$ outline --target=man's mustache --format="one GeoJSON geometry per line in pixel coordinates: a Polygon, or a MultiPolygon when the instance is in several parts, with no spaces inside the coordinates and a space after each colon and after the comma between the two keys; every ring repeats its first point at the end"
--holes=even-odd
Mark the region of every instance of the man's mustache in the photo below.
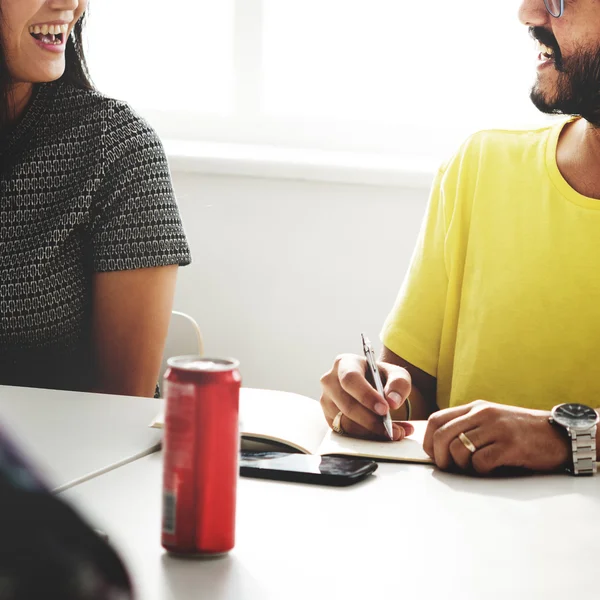
{"type": "Polygon", "coordinates": [[[554,56],[554,60],[557,70],[562,70],[563,65],[562,56],[559,45],[554,35],[549,31],[541,27],[530,27],[529,30],[530,35],[533,39],[538,41],[553,50],[554,56]]]}

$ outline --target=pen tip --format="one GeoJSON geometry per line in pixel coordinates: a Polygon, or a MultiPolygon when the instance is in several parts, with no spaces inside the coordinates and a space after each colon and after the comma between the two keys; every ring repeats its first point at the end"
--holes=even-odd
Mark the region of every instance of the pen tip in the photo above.
{"type": "Polygon", "coordinates": [[[393,441],[393,429],[391,419],[388,421],[387,417],[384,421],[384,426],[388,435],[389,439],[393,441]]]}

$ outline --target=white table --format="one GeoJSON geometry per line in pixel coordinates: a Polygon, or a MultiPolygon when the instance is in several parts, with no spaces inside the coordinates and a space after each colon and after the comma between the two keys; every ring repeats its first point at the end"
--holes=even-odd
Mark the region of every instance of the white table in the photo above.
{"type": "Polygon", "coordinates": [[[100,470],[108,468],[137,455],[156,450],[162,433],[147,427],[160,408],[162,402],[158,399],[104,395],[6,386],[0,386],[0,425],[8,430],[53,486],[62,486],[100,470]]]}
{"type": "Polygon", "coordinates": [[[600,553],[600,478],[576,479],[565,475],[486,480],[441,473],[428,465],[381,464],[373,478],[355,486],[341,489],[258,480],[240,479],[238,497],[237,545],[226,558],[207,560],[176,559],[164,553],[160,545],[162,453],[155,453],[67,491],[61,496],[70,499],[99,527],[106,531],[131,570],[140,600],[198,599],[227,600],[378,598],[484,600],[563,600],[567,598],[593,598],[600,594],[597,572],[600,553]]]}

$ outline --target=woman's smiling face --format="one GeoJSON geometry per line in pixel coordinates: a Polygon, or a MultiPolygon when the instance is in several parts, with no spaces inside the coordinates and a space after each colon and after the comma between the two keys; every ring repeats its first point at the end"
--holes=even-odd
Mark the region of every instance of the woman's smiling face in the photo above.
{"type": "Polygon", "coordinates": [[[11,78],[14,83],[36,83],[53,81],[59,79],[65,71],[65,52],[67,40],[73,28],[86,9],[88,0],[0,0],[2,46],[11,78]]]}

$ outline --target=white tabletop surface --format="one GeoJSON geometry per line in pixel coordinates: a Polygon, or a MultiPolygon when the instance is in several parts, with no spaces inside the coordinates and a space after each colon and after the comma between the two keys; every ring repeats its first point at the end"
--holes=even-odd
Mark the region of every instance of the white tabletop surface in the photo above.
{"type": "Polygon", "coordinates": [[[40,469],[52,486],[58,487],[154,447],[160,441],[161,433],[147,427],[161,406],[161,400],[146,398],[117,396],[4,386],[0,386],[0,426],[7,429],[30,458],[40,469]]]}
{"type": "Polygon", "coordinates": [[[597,597],[600,593],[597,571],[600,554],[600,478],[577,479],[564,475],[485,480],[441,473],[431,465],[381,464],[376,474],[362,484],[342,489],[241,478],[238,492],[237,547],[226,558],[207,560],[178,559],[165,554],[160,545],[162,453],[156,453],[78,486],[60,495],[71,500],[98,526],[106,531],[128,565],[141,600],[193,599],[229,600],[375,598],[485,600],[558,600],[597,597]]]}

